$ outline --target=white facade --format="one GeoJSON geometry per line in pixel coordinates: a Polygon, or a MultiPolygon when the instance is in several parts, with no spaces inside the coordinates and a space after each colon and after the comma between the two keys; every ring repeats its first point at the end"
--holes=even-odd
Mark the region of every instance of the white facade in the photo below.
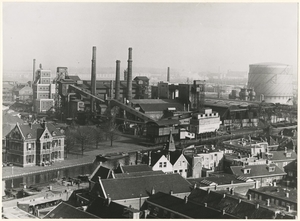
{"type": "Polygon", "coordinates": [[[173,171],[173,167],[172,165],[167,158],[163,155],[162,155],[158,161],[154,164],[152,168],[154,172],[155,171],[162,171],[166,173],[172,173],[173,171]]]}
{"type": "Polygon", "coordinates": [[[201,134],[202,133],[213,132],[219,129],[221,123],[219,114],[217,112],[213,112],[212,109],[208,108],[206,108],[202,113],[198,113],[193,115],[192,119],[190,121],[190,131],[193,133],[201,134]]]}
{"type": "Polygon", "coordinates": [[[173,172],[175,173],[179,173],[182,177],[187,178],[188,176],[189,168],[190,166],[187,160],[184,156],[182,153],[174,164],[173,167],[173,172]]]}

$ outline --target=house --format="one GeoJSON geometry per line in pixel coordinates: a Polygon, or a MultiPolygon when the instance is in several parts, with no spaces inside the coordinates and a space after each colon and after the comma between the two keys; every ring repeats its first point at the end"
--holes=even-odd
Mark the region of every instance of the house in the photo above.
{"type": "Polygon", "coordinates": [[[116,173],[135,173],[140,172],[153,171],[151,167],[150,166],[146,164],[132,165],[122,165],[120,163],[114,171],[116,173]]]}
{"type": "Polygon", "coordinates": [[[285,150],[269,151],[267,153],[263,154],[263,159],[266,159],[277,165],[280,169],[284,170],[284,167],[288,164],[297,159],[297,153],[291,150],[288,151],[286,147],[285,150]]]}
{"type": "Polygon", "coordinates": [[[173,173],[179,173],[182,177],[186,178],[191,176],[191,168],[189,163],[185,156],[183,155],[181,151],[175,151],[173,152],[169,152],[169,155],[168,155],[170,163],[172,164],[173,173]]]}
{"type": "Polygon", "coordinates": [[[213,208],[202,205],[196,204],[188,200],[188,196],[182,199],[167,193],[158,192],[147,199],[143,207],[147,209],[148,214],[147,218],[154,219],[152,218],[158,219],[156,218],[163,219],[226,219],[237,218],[226,213],[223,213],[223,211],[219,211],[213,208]]]}
{"type": "Polygon", "coordinates": [[[87,207],[86,212],[88,212],[98,217],[98,218],[111,219],[126,219],[130,218],[135,219],[139,219],[140,217],[140,211],[136,209],[125,206],[108,200],[100,197],[98,197],[87,207]]]}
{"type": "Polygon", "coordinates": [[[288,211],[286,212],[297,211],[297,190],[296,190],[292,188],[285,188],[277,186],[269,186],[267,187],[263,187],[256,189],[249,189],[248,194],[247,192],[248,196],[250,194],[252,199],[254,200],[267,201],[267,204],[271,206],[277,206],[282,207],[288,211]]]}
{"type": "Polygon", "coordinates": [[[52,124],[44,122],[40,123],[31,124],[21,124],[17,123],[15,127],[8,133],[6,137],[7,153],[7,160],[15,165],[24,167],[29,166],[38,165],[42,165],[44,166],[64,159],[64,140],[65,136],[52,124]]]}
{"type": "Polygon", "coordinates": [[[287,185],[291,186],[292,187],[297,187],[297,160],[295,160],[285,166],[284,169],[284,170],[287,174],[285,178],[285,181],[287,181],[287,185]]]}
{"type": "Polygon", "coordinates": [[[196,188],[191,193],[188,197],[188,201],[192,202],[199,205],[206,205],[207,207],[215,209],[219,211],[223,211],[227,214],[240,219],[272,219],[295,218],[295,216],[292,216],[285,211],[278,211],[278,209],[266,206],[265,204],[258,203],[250,199],[246,199],[239,196],[235,194],[227,194],[223,192],[219,192],[210,190],[204,190],[196,188]]]}
{"type": "Polygon", "coordinates": [[[223,158],[224,153],[223,151],[217,150],[212,146],[198,146],[194,147],[191,147],[183,150],[184,155],[189,161],[191,165],[191,169],[192,177],[195,178],[203,177],[208,176],[209,173],[216,171],[223,171],[223,162],[224,156],[223,158]]]}
{"type": "Polygon", "coordinates": [[[219,191],[222,190],[228,191],[229,190],[234,189],[234,192],[244,195],[246,195],[248,190],[257,186],[257,182],[249,178],[241,179],[232,174],[222,173],[214,173],[216,174],[211,174],[211,176],[199,178],[190,178],[186,180],[191,183],[194,187],[195,188],[199,188],[205,190],[209,190],[207,189],[219,191]]]}
{"type": "Polygon", "coordinates": [[[120,178],[116,179],[99,179],[99,183],[96,183],[92,190],[90,194],[97,197],[101,197],[131,208],[138,209],[143,205],[144,201],[156,192],[161,192],[170,193],[171,190],[174,195],[183,198],[190,193],[190,183],[178,174],[154,174],[152,175],[148,174],[140,176],[120,178]]]}
{"type": "Polygon", "coordinates": [[[19,85],[15,88],[14,89],[14,95],[16,96],[16,100],[21,101],[28,101],[26,100],[32,101],[33,95],[33,91],[32,87],[31,87],[27,85],[19,85]]]}
{"type": "Polygon", "coordinates": [[[61,203],[54,208],[54,209],[47,213],[44,219],[94,219],[98,218],[97,216],[85,211],[79,209],[75,207],[64,202],[61,202],[61,203]]]}
{"type": "Polygon", "coordinates": [[[171,163],[165,155],[164,153],[160,152],[152,152],[151,155],[151,166],[154,172],[159,170],[164,172],[165,173],[173,173],[173,167],[171,163]]]}
{"type": "Polygon", "coordinates": [[[268,164],[254,165],[236,166],[232,166],[230,167],[232,174],[233,174],[241,179],[244,178],[249,178],[254,180],[259,181],[261,187],[266,186],[272,185],[275,182],[282,180],[283,176],[287,174],[281,169],[277,166],[274,164],[270,163],[268,164]]]}
{"type": "Polygon", "coordinates": [[[89,182],[90,188],[91,190],[95,184],[96,183],[99,181],[99,177],[101,179],[105,179],[114,178],[114,175],[113,170],[110,169],[105,167],[100,164],[99,164],[95,170],[93,172],[89,178],[89,182]]]}
{"type": "Polygon", "coordinates": [[[232,150],[237,152],[241,154],[253,156],[258,156],[262,154],[263,153],[267,152],[268,144],[268,142],[266,141],[262,141],[254,139],[253,140],[250,136],[249,139],[241,138],[222,142],[224,147],[224,148],[232,150]]]}

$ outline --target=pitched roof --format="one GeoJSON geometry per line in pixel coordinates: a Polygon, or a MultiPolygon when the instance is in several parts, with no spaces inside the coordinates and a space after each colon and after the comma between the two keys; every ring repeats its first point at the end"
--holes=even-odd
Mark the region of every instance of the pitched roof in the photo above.
{"type": "Polygon", "coordinates": [[[143,111],[148,112],[155,111],[164,111],[169,109],[167,108],[176,108],[177,111],[183,111],[184,109],[182,104],[178,103],[158,103],[154,104],[140,103],[139,105],[143,111]]]}
{"type": "Polygon", "coordinates": [[[2,114],[2,124],[11,124],[15,125],[17,123],[22,124],[24,121],[20,118],[16,116],[14,116],[10,114],[5,111],[3,111],[2,114]]]}
{"type": "Polygon", "coordinates": [[[173,152],[169,152],[170,156],[170,162],[173,166],[182,154],[181,151],[171,151],[173,152]]]}
{"type": "Polygon", "coordinates": [[[124,209],[127,208],[127,207],[114,202],[110,202],[108,205],[107,199],[106,199],[99,197],[98,197],[89,205],[86,211],[100,218],[107,218],[111,219],[115,218],[126,218],[124,215],[124,209]]]}
{"type": "Polygon", "coordinates": [[[100,164],[94,171],[91,176],[90,180],[94,182],[98,182],[99,180],[99,176],[101,179],[105,179],[109,178],[109,176],[111,172],[111,170],[110,169],[105,167],[100,164]]]}
{"type": "Polygon", "coordinates": [[[148,80],[150,79],[146,76],[138,76],[133,79],[134,80],[148,80]]]}
{"type": "Polygon", "coordinates": [[[61,202],[61,203],[47,214],[44,218],[45,219],[56,219],[61,218],[68,219],[72,219],[77,218],[75,219],[85,218],[87,219],[98,218],[98,217],[94,215],[89,213],[82,210],[80,210],[64,202],[61,202]]]}
{"type": "Polygon", "coordinates": [[[231,166],[230,168],[233,174],[237,176],[248,177],[248,178],[261,177],[270,176],[285,175],[286,173],[279,168],[279,167],[274,164],[266,165],[267,164],[263,164],[261,165],[249,165],[242,167],[244,166],[231,166]],[[250,169],[250,173],[246,174],[245,175],[243,171],[245,169],[250,169]],[[271,172],[269,172],[269,167],[271,166],[275,168],[275,171],[271,172]]]}
{"type": "MultiPolygon", "coordinates": [[[[25,138],[26,139],[28,139],[27,136],[29,134],[31,134],[31,138],[30,139],[39,139],[41,135],[44,131],[45,130],[43,126],[40,124],[32,124],[32,126],[31,126],[28,124],[20,124],[19,127],[21,131],[21,132],[25,138]]],[[[51,136],[56,137],[63,136],[59,130],[52,124],[48,123],[45,123],[45,125],[48,129],[51,134],[51,136]],[[55,132],[55,135],[52,133],[55,132]]]]}
{"type": "Polygon", "coordinates": [[[240,200],[238,196],[228,195],[224,194],[220,192],[201,190],[203,189],[194,189],[189,196],[188,199],[193,202],[202,205],[207,202],[207,206],[219,210],[225,210],[225,212],[231,215],[235,216],[239,218],[244,218],[246,217],[250,219],[260,218],[261,219],[270,219],[275,216],[274,211],[267,208],[261,206],[257,209],[255,204],[242,200],[240,200]]]}
{"type": "Polygon", "coordinates": [[[111,179],[101,180],[103,189],[99,187],[102,185],[96,185],[93,187],[97,189],[91,191],[98,193],[99,192],[100,196],[104,197],[104,192],[111,197],[112,200],[127,199],[143,197],[148,197],[151,193],[152,188],[154,188],[156,192],[159,191],[168,193],[172,190],[174,194],[179,193],[186,193],[190,192],[190,183],[184,179],[181,175],[177,174],[158,174],[160,175],[133,177],[129,178],[111,179]]]}
{"type": "Polygon", "coordinates": [[[153,171],[151,167],[149,165],[145,164],[141,164],[139,165],[125,165],[121,166],[123,170],[124,173],[133,173],[138,172],[153,171]]]}
{"type": "Polygon", "coordinates": [[[297,155],[296,152],[292,151],[288,151],[286,152],[291,154],[291,156],[289,157],[287,157],[285,151],[283,150],[279,150],[277,151],[271,151],[268,153],[273,155],[272,156],[271,158],[269,157],[265,154],[263,154],[263,158],[265,159],[269,159],[273,161],[277,161],[292,160],[297,159],[297,155]]]}
{"type": "Polygon", "coordinates": [[[297,171],[297,160],[295,160],[285,166],[284,169],[290,171],[297,171]]]}
{"type": "Polygon", "coordinates": [[[115,178],[115,179],[124,178],[136,177],[145,176],[152,176],[160,174],[164,174],[164,172],[162,171],[142,171],[144,172],[140,172],[126,173],[116,173],[114,174],[115,178]]]}
{"type": "Polygon", "coordinates": [[[77,81],[82,79],[78,78],[80,77],[76,75],[70,75],[66,76],[66,79],[70,79],[76,82],[77,81]]]}
{"type": "MultiPolygon", "coordinates": [[[[173,211],[178,214],[178,213],[182,216],[186,216],[187,218],[202,219],[208,219],[225,218],[224,215],[228,218],[229,218],[228,214],[223,215],[221,211],[216,211],[215,209],[202,206],[189,201],[185,202],[185,199],[182,199],[172,195],[160,192],[159,192],[147,198],[147,202],[153,203],[160,206],[168,209],[169,210],[173,211]]],[[[164,218],[162,214],[158,213],[156,218],[164,218]]],[[[234,217],[229,216],[232,218],[236,218],[234,217]]]]}

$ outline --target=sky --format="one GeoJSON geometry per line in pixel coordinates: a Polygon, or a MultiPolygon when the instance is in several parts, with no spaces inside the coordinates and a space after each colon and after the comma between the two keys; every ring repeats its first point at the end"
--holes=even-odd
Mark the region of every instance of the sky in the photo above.
{"type": "Polygon", "coordinates": [[[3,72],[13,70],[17,71],[32,70],[32,60],[36,59],[37,64],[42,63],[44,69],[54,70],[60,66],[76,68],[87,68],[91,67],[92,49],[93,45],[97,47],[97,70],[101,67],[115,67],[115,60],[121,60],[121,68],[125,70],[127,63],[129,46],[133,48],[133,67],[167,68],[200,72],[204,71],[217,72],[227,72],[228,70],[249,71],[249,64],[264,62],[275,62],[293,65],[293,71],[297,72],[297,35],[298,7],[297,3],[98,3],[63,3],[5,2],[2,7],[3,35],[3,72]]]}

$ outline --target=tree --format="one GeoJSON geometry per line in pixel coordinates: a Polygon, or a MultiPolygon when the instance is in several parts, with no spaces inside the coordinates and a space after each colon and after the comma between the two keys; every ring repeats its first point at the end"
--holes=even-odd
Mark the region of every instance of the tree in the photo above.
{"type": "Polygon", "coordinates": [[[93,139],[92,132],[92,128],[90,127],[81,127],[79,126],[76,130],[76,139],[81,146],[80,145],[81,149],[82,156],[84,152],[86,146],[84,145],[92,141],[93,139]]]}
{"type": "Polygon", "coordinates": [[[68,128],[67,128],[65,132],[65,145],[66,143],[65,147],[66,159],[68,155],[68,154],[73,147],[74,149],[75,143],[76,131],[74,129],[68,128]]]}
{"type": "Polygon", "coordinates": [[[93,130],[92,137],[93,135],[93,140],[94,140],[96,145],[96,149],[98,149],[99,143],[104,140],[104,133],[103,129],[102,129],[98,127],[94,127],[93,130]]]}

